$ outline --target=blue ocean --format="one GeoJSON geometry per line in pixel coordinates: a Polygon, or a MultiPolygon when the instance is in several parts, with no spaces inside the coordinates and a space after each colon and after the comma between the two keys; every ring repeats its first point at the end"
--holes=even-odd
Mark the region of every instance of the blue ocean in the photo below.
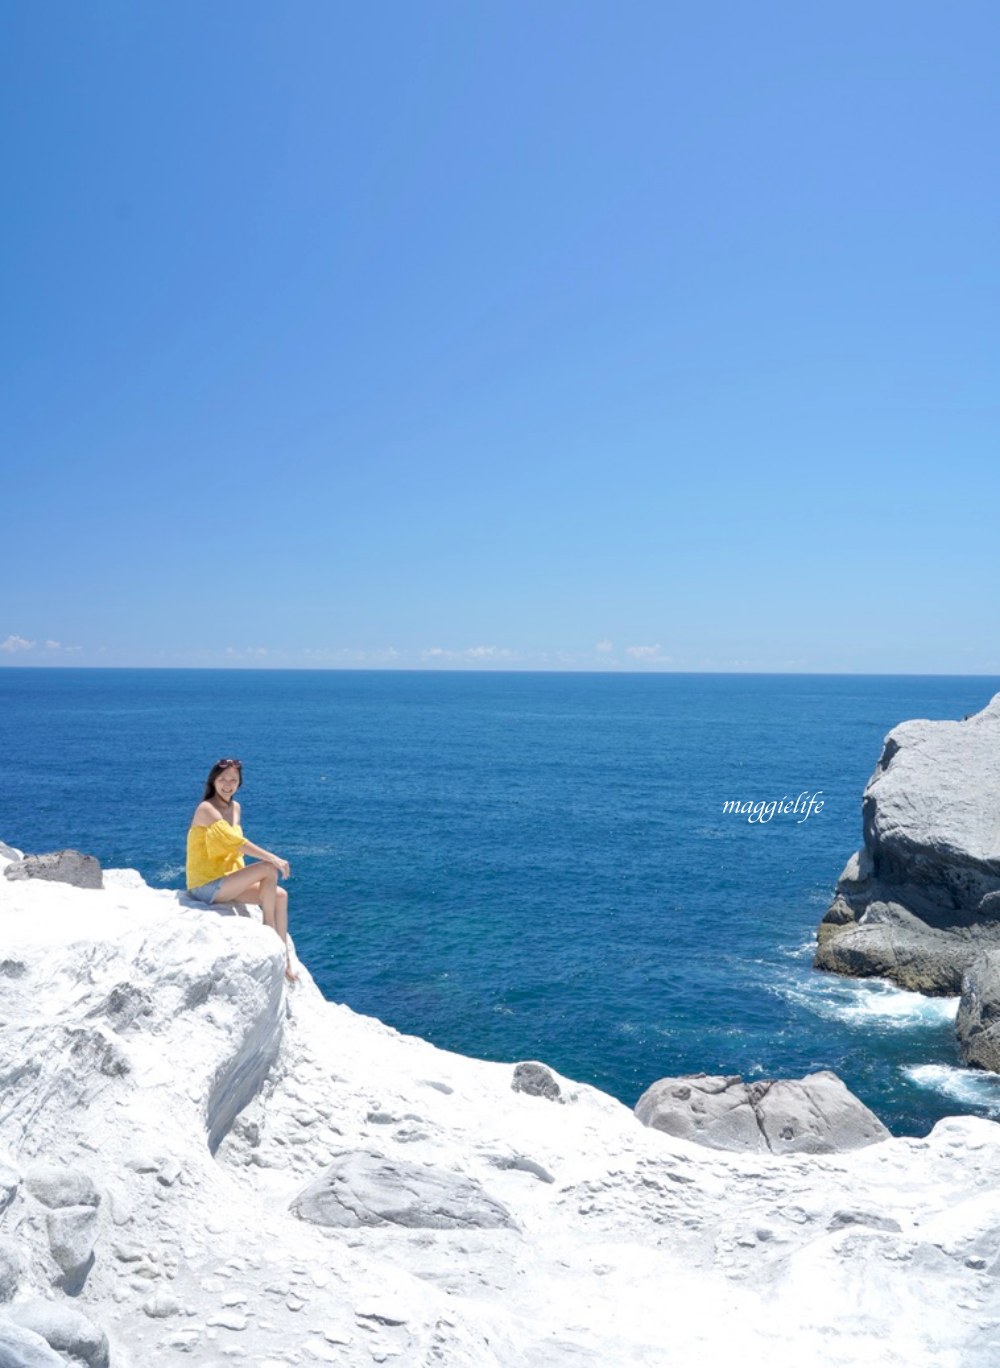
{"type": "Polygon", "coordinates": [[[96,855],[106,867],[134,866],[155,886],[182,888],[186,831],[209,768],[220,756],[238,756],[244,764],[243,825],[249,838],[290,860],[290,925],[301,955],[327,997],[454,1051],[500,1061],[534,1058],[631,1104],[658,1077],[699,1071],[761,1079],[833,1068],[896,1134],[924,1135],[944,1114],[1000,1115],[1000,1079],[962,1068],[952,1032],[956,1001],[925,999],[876,982],[845,981],[811,969],[815,929],[846,859],[861,844],[861,794],[890,728],[908,718],[957,719],[984,706],[1000,687],[1000,677],[41,669],[7,668],[0,671],[0,839],[29,851],[72,847],[96,855]],[[782,802],[799,809],[756,822],[725,806],[782,802]]]}

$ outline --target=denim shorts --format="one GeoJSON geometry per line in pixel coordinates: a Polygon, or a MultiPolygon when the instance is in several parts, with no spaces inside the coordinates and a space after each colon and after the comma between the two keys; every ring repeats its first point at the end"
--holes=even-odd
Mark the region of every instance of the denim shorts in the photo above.
{"type": "Polygon", "coordinates": [[[188,889],[187,893],[189,897],[205,904],[212,904],[214,898],[223,882],[223,878],[218,878],[195,888],[188,889]]]}

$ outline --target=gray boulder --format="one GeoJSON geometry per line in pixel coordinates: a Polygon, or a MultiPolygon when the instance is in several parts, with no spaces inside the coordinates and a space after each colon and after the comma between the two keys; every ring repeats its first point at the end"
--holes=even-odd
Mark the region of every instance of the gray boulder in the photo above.
{"type": "Polygon", "coordinates": [[[37,1163],[30,1166],[25,1174],[25,1186],[29,1193],[45,1206],[51,1208],[78,1206],[97,1207],[100,1203],[100,1195],[91,1177],[85,1171],[67,1166],[48,1163],[37,1163]]]}
{"type": "Polygon", "coordinates": [[[737,1076],[692,1075],[658,1080],[639,1098],[634,1112],[642,1124],[713,1149],[776,1153],[831,1153],[860,1148],[889,1137],[889,1133],[875,1115],[831,1071],[821,1071],[799,1080],[760,1081],[747,1084],[737,1076]]]}
{"type": "Polygon", "coordinates": [[[302,1219],[322,1226],[353,1227],[392,1224],[414,1228],[491,1228],[515,1225],[510,1213],[473,1179],[439,1167],[386,1158],[366,1151],[348,1151],[338,1156],[331,1165],[292,1202],[291,1210],[302,1219]]]}
{"type": "Polygon", "coordinates": [[[715,1149],[757,1151],[767,1148],[747,1097],[746,1086],[738,1076],[713,1076],[697,1074],[658,1079],[640,1097],[634,1109],[635,1115],[645,1125],[677,1137],[715,1149]]]}
{"type": "Polygon", "coordinates": [[[561,1100],[561,1090],[557,1081],[549,1068],[538,1061],[526,1061],[516,1065],[511,1086],[512,1090],[522,1092],[532,1096],[539,1096],[551,1100],[561,1100]]]}
{"type": "Polygon", "coordinates": [[[971,965],[963,978],[956,1028],[961,1053],[965,1063],[1000,1073],[1000,953],[981,954],[971,965]]]}
{"type": "MultiPolygon", "coordinates": [[[[109,1368],[109,1346],[107,1336],[82,1312],[56,1302],[39,1299],[10,1309],[9,1314],[12,1321],[39,1336],[53,1349],[85,1364],[90,1368],[109,1368]]],[[[65,1368],[65,1364],[60,1361],[60,1368],[65,1368]]]]}
{"type": "Polygon", "coordinates": [[[867,922],[846,928],[842,934],[827,939],[818,947],[814,962],[816,968],[853,977],[885,977],[904,989],[932,996],[954,996],[960,992],[963,976],[982,949],[982,941],[961,932],[951,934],[926,926],[921,929],[867,922]]]}
{"type": "Polygon", "coordinates": [[[4,869],[4,876],[11,880],[39,879],[67,883],[80,888],[99,889],[103,887],[103,876],[99,860],[71,849],[37,855],[30,855],[6,865],[4,869]]]}
{"type": "Polygon", "coordinates": [[[98,1229],[98,1215],[95,1207],[80,1205],[60,1208],[47,1213],[46,1221],[49,1244],[53,1258],[68,1279],[77,1280],[87,1271],[93,1258],[98,1229]]]}
{"type": "Polygon", "coordinates": [[[995,818],[1000,806],[1000,697],[998,693],[985,709],[959,721],[905,721],[890,732],[862,798],[864,847],[848,861],[819,929],[815,967],[849,976],[883,976],[906,988],[931,994],[958,994],[964,973],[982,952],[1000,947],[1000,845],[995,818]]]}
{"type": "Polygon", "coordinates": [[[0,1318],[0,1368],[67,1368],[66,1359],[53,1350],[44,1338],[33,1331],[0,1318]]]}
{"type": "Polygon", "coordinates": [[[15,1297],[25,1273],[25,1265],[23,1256],[17,1245],[11,1239],[0,1237],[0,1303],[10,1303],[15,1297]]]}
{"type": "Polygon", "coordinates": [[[797,1153],[816,1154],[854,1150],[889,1138],[890,1133],[877,1116],[859,1100],[833,1071],[823,1070],[798,1080],[761,1081],[748,1084],[747,1091],[749,1104],[754,1110],[768,1149],[774,1154],[797,1153]]]}

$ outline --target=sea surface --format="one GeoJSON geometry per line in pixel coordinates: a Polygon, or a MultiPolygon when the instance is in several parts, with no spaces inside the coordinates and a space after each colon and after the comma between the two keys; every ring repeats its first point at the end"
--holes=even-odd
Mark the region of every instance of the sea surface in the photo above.
{"type": "Polygon", "coordinates": [[[831,1068],[898,1134],[924,1135],[941,1116],[965,1112],[1000,1118],[1000,1078],[962,1068],[952,1031],[957,1000],[927,999],[878,982],[843,980],[811,969],[815,932],[845,861],[861,842],[861,794],[891,727],[908,718],[957,719],[984,706],[1000,688],[1000,677],[38,669],[0,668],[0,839],[30,852],[69,847],[95,854],[105,867],[134,867],[154,886],[183,887],[186,830],[213,761],[234,754],[244,763],[243,826],[249,838],[291,860],[290,921],[299,952],[326,996],[453,1051],[500,1061],[538,1059],[631,1105],[658,1077],[699,1071],[762,1079],[831,1068]],[[794,799],[817,794],[813,808],[755,823],[723,806],[794,799]]]}

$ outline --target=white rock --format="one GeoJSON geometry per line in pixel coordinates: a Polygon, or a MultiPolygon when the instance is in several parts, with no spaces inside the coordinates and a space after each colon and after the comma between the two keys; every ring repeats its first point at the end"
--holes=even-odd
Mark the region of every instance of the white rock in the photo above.
{"type": "Polygon", "coordinates": [[[7,1238],[0,1238],[0,1303],[5,1303],[13,1300],[25,1275],[25,1262],[22,1252],[14,1241],[7,1238]]]}
{"type": "Polygon", "coordinates": [[[44,1338],[32,1330],[0,1320],[0,1364],[5,1368],[66,1368],[66,1359],[50,1347],[44,1338]]]}
{"type": "Polygon", "coordinates": [[[246,1315],[233,1311],[219,1312],[208,1319],[207,1324],[211,1327],[217,1327],[237,1331],[242,1331],[246,1329],[248,1323],[246,1315]]]}
{"type": "MultiPolygon", "coordinates": [[[[260,1368],[294,1368],[310,1361],[440,1363],[452,1368],[567,1368],[728,1362],[758,1368],[824,1363],[824,1368],[991,1368],[1000,1317],[994,1264],[1000,1245],[1000,1214],[993,1199],[1000,1162],[1000,1125],[967,1117],[940,1123],[926,1140],[889,1139],[856,1152],[814,1157],[714,1152],[644,1127],[615,1099],[553,1073],[564,1105],[511,1090],[512,1067],[453,1055],[322,999],[308,975],[286,990],[280,943],[259,921],[182,905],[174,893],[109,879],[105,890],[0,878],[0,944],[24,975],[3,978],[13,1004],[0,1029],[0,1073],[6,1079],[0,1127],[0,1161],[11,1169],[0,1233],[15,1238],[24,1260],[13,1308],[35,1301],[73,1311],[72,1298],[52,1287],[47,1218],[85,1208],[98,1233],[95,1265],[84,1289],[87,1321],[110,1337],[114,1368],[170,1368],[185,1353],[204,1368],[227,1362],[233,1349],[260,1368]],[[346,1232],[302,1222],[290,1209],[293,1199],[346,1155],[393,1156],[411,1156],[394,1170],[402,1188],[415,1165],[469,1180],[512,1215],[509,1227],[413,1230],[391,1223],[346,1232]],[[46,1206],[14,1170],[43,1164],[84,1172],[109,1209],[80,1200],[81,1188],[41,1187],[69,1204],[46,1206]],[[420,1146],[397,1144],[392,1127],[366,1120],[370,1111],[420,1123],[420,1146]],[[315,1145],[304,1115],[332,1117],[332,1152],[315,1145]],[[226,1138],[243,1106],[260,1143],[226,1138]],[[109,1050],[119,1037],[126,1042],[130,1071],[108,1072],[109,1050]],[[169,1304],[185,1331],[154,1312],[169,1304]],[[154,1289],[159,1276],[172,1278],[170,1293],[154,1289]]],[[[369,1164],[358,1164],[356,1199],[388,1211],[392,1192],[364,1190],[369,1164]]]]}
{"type": "Polygon", "coordinates": [[[166,1318],[179,1313],[181,1308],[177,1298],[165,1292],[160,1292],[147,1299],[142,1306],[146,1315],[152,1318],[166,1318]]]}
{"type": "Polygon", "coordinates": [[[63,1207],[46,1213],[46,1221],[50,1250],[55,1261],[66,1276],[72,1278],[84,1271],[92,1258],[98,1229],[98,1215],[95,1208],[83,1205],[63,1207]]]}
{"type": "Polygon", "coordinates": [[[55,1350],[66,1354],[92,1368],[109,1368],[109,1349],[107,1336],[90,1318],[75,1308],[39,1299],[26,1304],[20,1304],[10,1309],[10,1318],[17,1324],[38,1334],[55,1350]]]}
{"type": "Polygon", "coordinates": [[[34,1164],[25,1173],[25,1187],[39,1202],[50,1208],[81,1206],[97,1207],[100,1202],[100,1196],[90,1175],[76,1168],[51,1164],[34,1164]]]}

